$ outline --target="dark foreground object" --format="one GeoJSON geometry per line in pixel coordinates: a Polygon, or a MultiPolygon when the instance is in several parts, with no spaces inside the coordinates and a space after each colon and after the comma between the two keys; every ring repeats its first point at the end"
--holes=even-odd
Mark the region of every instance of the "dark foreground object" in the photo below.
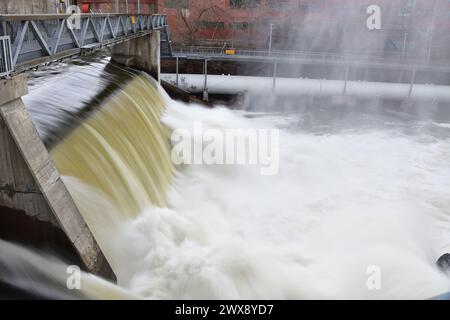
{"type": "Polygon", "coordinates": [[[448,253],[446,253],[439,258],[437,262],[438,267],[444,272],[450,272],[450,254],[448,253]]]}

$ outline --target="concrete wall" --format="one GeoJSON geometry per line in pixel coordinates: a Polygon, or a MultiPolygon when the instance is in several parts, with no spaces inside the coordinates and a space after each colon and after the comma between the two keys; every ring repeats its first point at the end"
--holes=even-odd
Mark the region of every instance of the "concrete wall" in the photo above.
{"type": "Polygon", "coordinates": [[[27,93],[27,77],[22,74],[13,78],[0,81],[0,225],[4,226],[0,230],[0,238],[25,244],[30,244],[41,249],[46,249],[57,246],[64,252],[69,244],[71,254],[78,257],[76,262],[80,262],[80,267],[110,280],[116,280],[113,272],[65,186],[38,133],[22,101],[21,97],[27,93]],[[36,234],[43,233],[48,234],[48,238],[40,237],[39,243],[32,241],[33,237],[28,230],[33,230],[36,234]],[[56,227],[61,231],[57,237],[52,230],[56,227]],[[63,234],[65,241],[56,240],[63,234]],[[15,238],[11,238],[11,229],[16,229],[12,234],[15,238]]]}
{"type": "Polygon", "coordinates": [[[0,14],[35,14],[56,13],[56,0],[0,0],[0,14]]]}
{"type": "Polygon", "coordinates": [[[132,39],[123,43],[115,45],[112,49],[111,57],[113,62],[129,67],[143,71],[149,74],[158,81],[160,80],[160,31],[154,31],[147,36],[132,39]]]}

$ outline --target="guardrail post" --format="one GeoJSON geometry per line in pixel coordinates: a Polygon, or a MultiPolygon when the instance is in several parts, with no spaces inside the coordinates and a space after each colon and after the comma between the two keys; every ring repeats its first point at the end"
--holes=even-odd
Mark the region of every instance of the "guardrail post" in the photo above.
{"type": "Polygon", "coordinates": [[[349,70],[349,64],[346,64],[345,77],[344,87],[343,92],[344,97],[346,94],[348,82],[349,70]]]}
{"type": "Polygon", "coordinates": [[[274,61],[273,72],[273,79],[272,90],[275,91],[276,87],[277,70],[278,62],[276,61],[274,61]]]}
{"type": "Polygon", "coordinates": [[[180,58],[176,57],[176,85],[179,86],[179,59],[180,58]]]}
{"type": "Polygon", "coordinates": [[[204,84],[203,99],[204,101],[208,101],[209,100],[208,91],[208,61],[206,58],[204,61],[204,84]]]}
{"type": "Polygon", "coordinates": [[[412,72],[412,74],[409,90],[408,94],[408,98],[406,99],[410,100],[411,97],[413,92],[414,82],[415,84],[416,74],[417,70],[415,68],[412,72]]]}

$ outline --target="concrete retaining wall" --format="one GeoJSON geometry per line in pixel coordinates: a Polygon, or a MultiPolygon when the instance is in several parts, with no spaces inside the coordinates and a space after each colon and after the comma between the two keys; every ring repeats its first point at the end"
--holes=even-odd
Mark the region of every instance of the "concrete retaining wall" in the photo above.
{"type": "Polygon", "coordinates": [[[111,54],[112,61],[119,64],[139,70],[143,71],[149,74],[158,81],[160,81],[160,31],[154,31],[147,36],[136,38],[113,46],[111,54]]]}
{"type": "MultiPolygon", "coordinates": [[[[20,97],[27,93],[27,78],[23,74],[10,79],[0,80],[0,225],[11,224],[11,212],[1,209],[6,208],[13,209],[17,215],[17,220],[24,219],[18,215],[26,215],[28,224],[32,223],[29,218],[33,218],[37,229],[42,227],[42,223],[57,227],[62,230],[66,238],[66,242],[71,244],[71,249],[79,259],[86,270],[110,280],[115,281],[115,276],[101,250],[82,217],[64,184],[45,147],[39,137],[36,129],[20,97]]],[[[41,239],[41,248],[45,249],[51,246],[55,246],[54,239],[41,239]]],[[[0,234],[0,238],[8,240],[5,234],[0,234]]],[[[22,233],[19,225],[17,233],[22,233]]],[[[21,243],[21,239],[12,239],[21,243]]]]}

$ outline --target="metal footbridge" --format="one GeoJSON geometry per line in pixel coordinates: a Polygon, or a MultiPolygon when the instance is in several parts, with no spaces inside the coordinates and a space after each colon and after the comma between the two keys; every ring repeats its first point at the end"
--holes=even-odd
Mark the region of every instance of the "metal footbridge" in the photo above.
{"type": "MultiPolygon", "coordinates": [[[[265,51],[234,49],[217,47],[188,46],[186,47],[174,48],[172,58],[176,59],[176,70],[173,83],[180,86],[179,60],[196,60],[203,61],[203,75],[202,86],[205,100],[209,93],[208,77],[208,61],[256,62],[270,65],[273,64],[272,83],[271,89],[275,89],[278,76],[276,67],[280,64],[329,66],[334,67],[341,67],[346,71],[343,75],[342,90],[336,89],[345,95],[348,90],[348,86],[352,84],[349,78],[350,68],[357,69],[369,69],[405,71],[410,75],[410,80],[398,95],[408,100],[414,97],[430,96],[421,91],[431,91],[431,96],[436,96],[434,90],[443,89],[447,91],[448,87],[440,88],[430,86],[416,86],[417,72],[433,72],[450,74],[450,61],[435,61],[417,60],[402,58],[390,58],[348,53],[337,54],[322,52],[276,51],[272,50],[265,51]]],[[[383,89],[378,93],[383,96],[392,89],[382,83],[383,89]]],[[[317,80],[306,80],[307,90],[312,92],[311,83],[317,84],[317,80]]],[[[192,81],[201,81],[194,75],[184,75],[183,77],[192,81]]],[[[233,90],[233,88],[221,88],[225,91],[233,90]]],[[[290,88],[294,91],[299,91],[298,88],[290,88]]],[[[218,81],[223,84],[224,79],[218,81]]],[[[378,84],[373,83],[372,88],[378,84]]]]}
{"type": "Polygon", "coordinates": [[[171,40],[166,15],[132,14],[65,14],[49,15],[0,15],[0,77],[5,77],[12,73],[17,73],[38,65],[68,57],[90,52],[138,37],[142,37],[156,30],[161,32],[161,57],[172,57],[171,40]]]}
{"type": "Polygon", "coordinates": [[[293,51],[257,50],[235,49],[230,49],[219,47],[187,46],[187,47],[174,48],[173,58],[179,59],[196,60],[248,62],[272,63],[274,64],[281,63],[311,65],[319,65],[368,68],[394,70],[425,71],[446,72],[450,72],[450,65],[449,61],[433,61],[429,63],[419,60],[399,58],[384,58],[371,55],[353,54],[346,53],[338,54],[322,52],[293,51]]]}

